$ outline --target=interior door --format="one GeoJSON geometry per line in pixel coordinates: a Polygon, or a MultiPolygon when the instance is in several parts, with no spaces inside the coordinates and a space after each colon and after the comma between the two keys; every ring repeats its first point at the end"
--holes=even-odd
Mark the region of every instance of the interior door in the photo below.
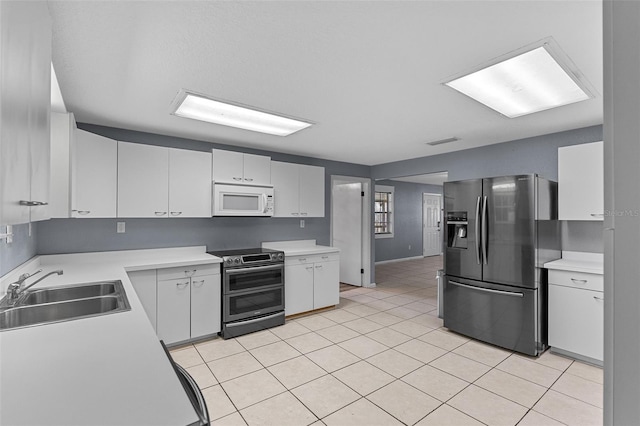
{"type": "Polygon", "coordinates": [[[441,227],[441,196],[437,194],[427,194],[426,192],[423,196],[423,256],[431,256],[440,255],[442,252],[441,227]]]}
{"type": "Polygon", "coordinates": [[[482,179],[454,182],[444,182],[445,223],[445,273],[452,276],[469,278],[478,280],[482,279],[482,267],[480,259],[479,234],[480,230],[478,221],[480,203],[482,194],[482,179]]]}
{"type": "Polygon", "coordinates": [[[490,282],[535,288],[535,237],[536,233],[535,212],[535,175],[522,175],[517,176],[483,179],[483,194],[486,199],[486,205],[483,209],[486,232],[483,232],[485,253],[484,257],[483,280],[490,282]]]}
{"type": "Polygon", "coordinates": [[[358,286],[362,286],[362,223],[362,183],[345,183],[332,186],[332,200],[333,204],[332,215],[333,237],[333,246],[340,248],[340,282],[358,286]]]}

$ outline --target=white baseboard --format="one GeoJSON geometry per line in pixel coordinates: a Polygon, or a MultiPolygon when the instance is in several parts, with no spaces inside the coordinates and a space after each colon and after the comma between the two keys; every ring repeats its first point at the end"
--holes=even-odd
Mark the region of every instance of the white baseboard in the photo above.
{"type": "Polygon", "coordinates": [[[362,287],[367,288],[376,288],[377,286],[375,282],[374,282],[367,284],[362,286],[362,287]]]}
{"type": "Polygon", "coordinates": [[[410,260],[422,259],[425,257],[423,256],[412,256],[414,257],[410,257],[395,259],[387,260],[383,261],[379,261],[375,262],[375,265],[379,265],[388,263],[392,263],[405,261],[410,260]]]}

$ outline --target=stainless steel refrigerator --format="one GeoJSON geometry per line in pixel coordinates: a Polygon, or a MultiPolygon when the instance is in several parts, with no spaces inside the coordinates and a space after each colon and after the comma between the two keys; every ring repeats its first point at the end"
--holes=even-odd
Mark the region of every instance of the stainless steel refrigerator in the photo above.
{"type": "Polygon", "coordinates": [[[444,326],[451,330],[495,345],[526,354],[536,356],[547,348],[547,284],[544,263],[561,257],[559,223],[557,219],[557,183],[533,175],[519,175],[444,183],[445,211],[445,239],[444,326]]]}

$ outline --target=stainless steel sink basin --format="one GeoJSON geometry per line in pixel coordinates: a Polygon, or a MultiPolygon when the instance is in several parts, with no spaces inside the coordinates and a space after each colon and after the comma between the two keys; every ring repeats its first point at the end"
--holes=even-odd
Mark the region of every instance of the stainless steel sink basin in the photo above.
{"type": "Polygon", "coordinates": [[[116,282],[103,282],[70,286],[51,288],[39,289],[28,292],[26,296],[20,303],[22,305],[31,305],[64,301],[115,294],[119,290],[116,285],[116,282]]]}
{"type": "Polygon", "coordinates": [[[130,310],[130,306],[123,287],[121,281],[105,282],[82,284],[35,290],[27,293],[13,307],[0,311],[0,331],[10,329],[33,326],[108,314],[130,310]]]}

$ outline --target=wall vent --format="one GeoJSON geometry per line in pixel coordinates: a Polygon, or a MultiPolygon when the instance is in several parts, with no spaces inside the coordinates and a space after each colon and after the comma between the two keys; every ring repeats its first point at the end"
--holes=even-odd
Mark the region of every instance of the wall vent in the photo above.
{"type": "Polygon", "coordinates": [[[425,144],[432,146],[454,142],[459,140],[459,138],[455,137],[450,137],[452,138],[448,138],[430,142],[428,142],[425,144]]]}

